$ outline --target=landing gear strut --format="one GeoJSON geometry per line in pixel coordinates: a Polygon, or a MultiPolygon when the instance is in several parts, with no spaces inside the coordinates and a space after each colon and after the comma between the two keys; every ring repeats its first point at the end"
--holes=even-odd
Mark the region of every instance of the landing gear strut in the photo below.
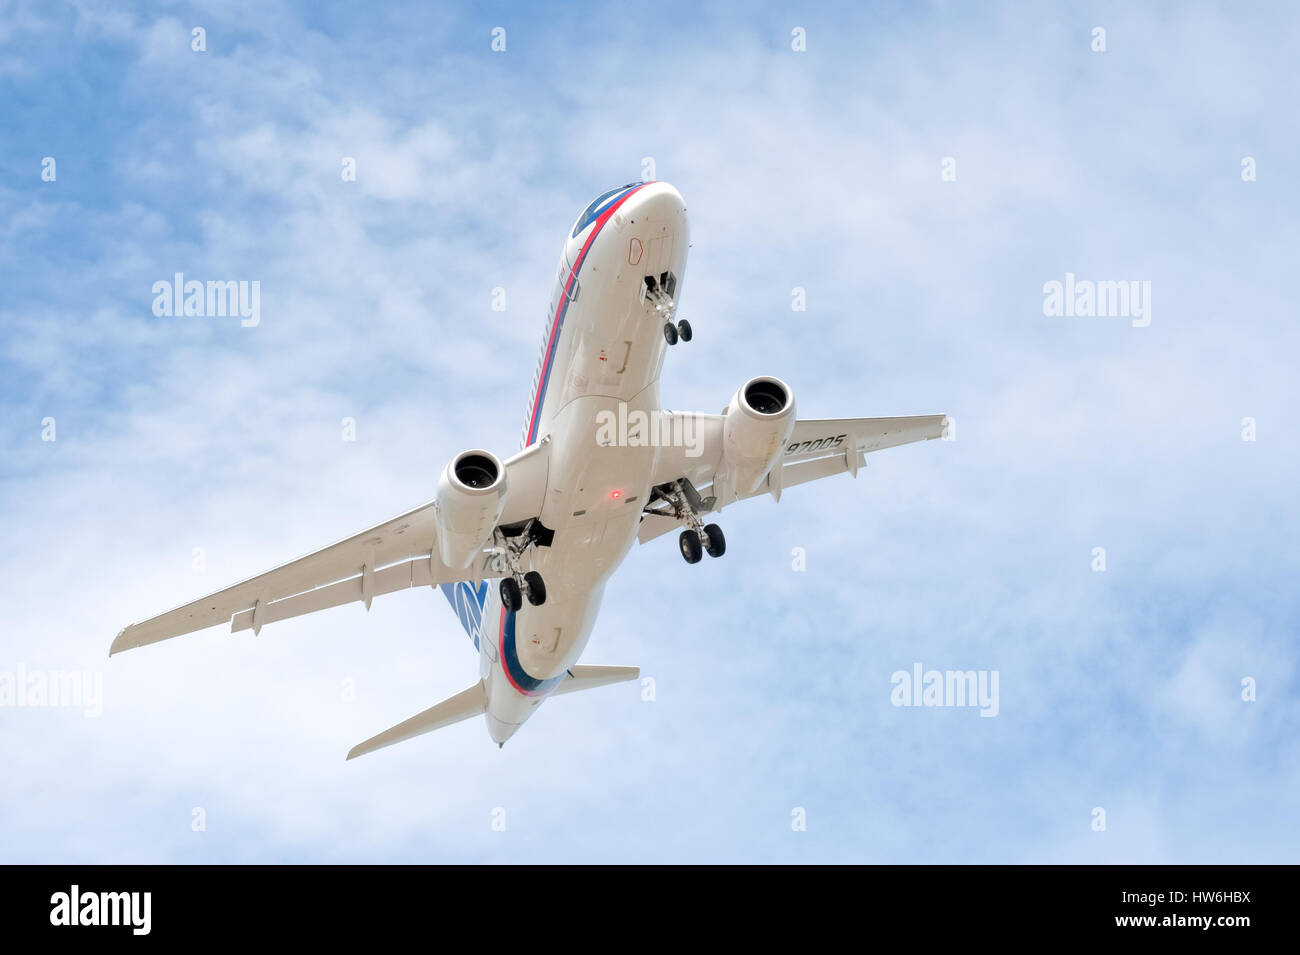
{"type": "Polygon", "coordinates": [[[531,521],[523,532],[513,537],[505,537],[498,528],[494,533],[497,551],[509,570],[509,576],[503,577],[499,586],[499,593],[503,607],[512,614],[522,608],[525,596],[531,606],[542,606],[546,600],[546,587],[541,574],[535,570],[523,570],[523,554],[538,541],[540,535],[536,531],[536,521],[531,521]]]}
{"type": "Polygon", "coordinates": [[[687,342],[691,341],[693,333],[690,323],[684,320],[674,322],[676,306],[675,297],[677,278],[672,272],[666,271],[657,275],[645,275],[641,292],[641,303],[653,307],[655,313],[664,320],[663,333],[668,345],[675,345],[678,341],[687,342]]]}
{"type": "Polygon", "coordinates": [[[652,492],[651,501],[664,501],[666,506],[659,508],[646,508],[647,513],[673,517],[686,526],[679,536],[679,546],[683,559],[690,564],[698,563],[705,552],[711,557],[721,557],[726,551],[725,535],[717,524],[703,524],[701,515],[711,511],[717,498],[702,499],[689,480],[682,479],[668,484],[656,486],[652,492]]]}

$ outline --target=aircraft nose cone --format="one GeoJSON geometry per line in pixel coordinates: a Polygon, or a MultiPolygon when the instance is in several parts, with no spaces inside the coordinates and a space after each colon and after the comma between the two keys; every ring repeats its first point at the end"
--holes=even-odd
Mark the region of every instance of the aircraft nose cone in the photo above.
{"type": "Polygon", "coordinates": [[[668,224],[673,232],[677,231],[686,222],[686,208],[683,198],[676,188],[665,182],[652,182],[642,187],[632,196],[627,208],[621,211],[626,219],[643,219],[653,224],[668,224]]]}

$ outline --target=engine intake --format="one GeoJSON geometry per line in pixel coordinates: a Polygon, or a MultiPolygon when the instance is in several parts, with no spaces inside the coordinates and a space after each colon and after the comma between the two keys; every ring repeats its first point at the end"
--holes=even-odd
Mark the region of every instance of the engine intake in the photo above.
{"type": "Polygon", "coordinates": [[[747,383],[743,390],[743,399],[748,408],[757,414],[769,416],[778,414],[791,403],[791,395],[787,387],[780,381],[769,378],[756,378],[747,383]]]}
{"type": "Polygon", "coordinates": [[[723,429],[723,447],[722,470],[739,497],[751,493],[763,483],[772,467],[779,465],[783,451],[796,423],[795,402],[792,390],[782,380],[769,376],[761,376],[750,379],[738,389],[727,408],[723,429]]]}
{"type": "Polygon", "coordinates": [[[467,568],[490,538],[501,517],[506,501],[506,472],[501,460],[489,451],[471,450],[457,455],[444,469],[439,479],[435,500],[438,530],[437,546],[440,558],[450,568],[467,568]]]}

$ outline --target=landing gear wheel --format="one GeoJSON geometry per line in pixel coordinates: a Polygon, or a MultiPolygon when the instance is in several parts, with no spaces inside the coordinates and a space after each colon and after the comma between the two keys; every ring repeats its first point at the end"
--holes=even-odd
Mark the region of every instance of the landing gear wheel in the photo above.
{"type": "Polygon", "coordinates": [[[663,330],[664,337],[669,345],[675,345],[678,340],[678,329],[671,323],[665,323],[663,330]]]}
{"type": "Polygon", "coordinates": [[[529,571],[524,576],[524,581],[528,602],[534,606],[539,606],[545,603],[546,597],[546,590],[544,582],[540,574],[535,571],[529,571]]]}
{"type": "Polygon", "coordinates": [[[512,577],[502,578],[499,589],[501,600],[504,608],[511,613],[517,612],[522,605],[522,593],[518,582],[512,577]]]}
{"type": "Polygon", "coordinates": [[[709,556],[715,558],[723,556],[726,549],[725,537],[720,527],[716,524],[708,524],[703,529],[706,539],[703,547],[709,556]]]}
{"type": "Polygon", "coordinates": [[[677,329],[681,342],[690,342],[692,339],[692,329],[689,321],[683,319],[677,323],[677,329]]]}
{"type": "Polygon", "coordinates": [[[697,533],[693,530],[688,529],[681,532],[679,539],[679,545],[683,558],[690,564],[698,563],[702,556],[702,547],[697,533]]]}

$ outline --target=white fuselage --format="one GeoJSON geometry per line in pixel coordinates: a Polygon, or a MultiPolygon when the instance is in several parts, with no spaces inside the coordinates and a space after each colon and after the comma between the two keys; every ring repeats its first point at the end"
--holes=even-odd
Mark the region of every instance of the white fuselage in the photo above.
{"type": "Polygon", "coordinates": [[[591,635],[606,581],[633,545],[659,447],[597,441],[602,414],[660,411],[658,382],[665,352],[664,317],[643,294],[645,276],[673,273],[675,297],[679,298],[689,242],[687,213],[680,194],[670,185],[656,182],[628,186],[588,209],[565,244],[548,313],[548,322],[524,436],[524,447],[546,440],[551,443],[547,484],[540,522],[555,533],[550,545],[530,548],[528,556],[545,581],[547,596],[542,606],[525,605],[514,615],[504,611],[496,586],[488,586],[478,638],[481,670],[487,693],[487,722],[492,738],[500,744],[512,736],[564,677],[566,669],[577,662],[591,635]]]}

